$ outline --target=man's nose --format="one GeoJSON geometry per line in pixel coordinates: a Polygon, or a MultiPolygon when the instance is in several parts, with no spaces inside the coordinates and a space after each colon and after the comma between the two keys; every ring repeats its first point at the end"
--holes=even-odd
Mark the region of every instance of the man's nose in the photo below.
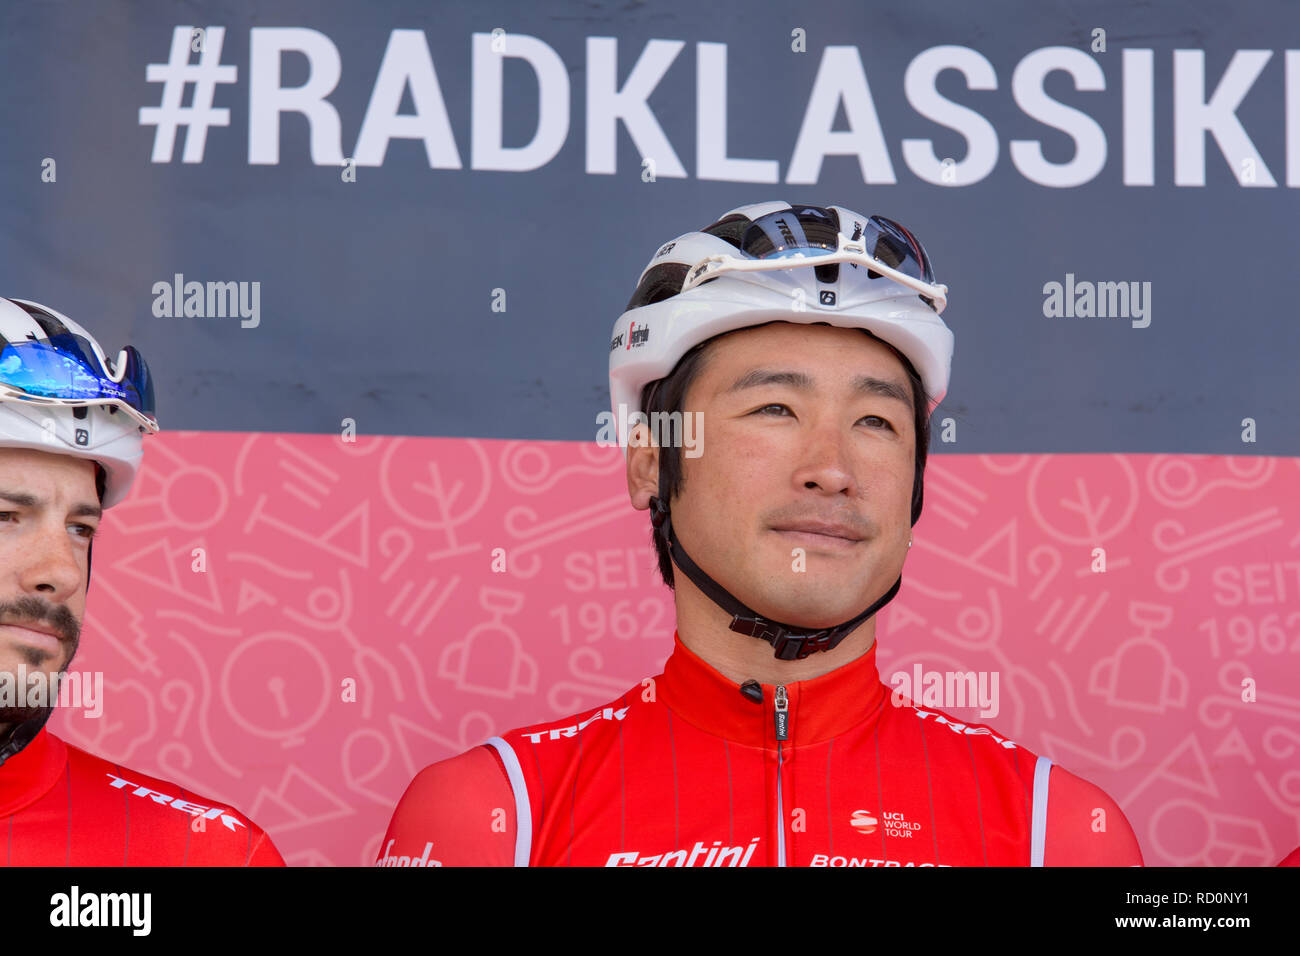
{"type": "Polygon", "coordinates": [[[800,452],[800,466],[796,474],[797,480],[806,487],[810,483],[816,484],[821,490],[833,493],[854,490],[854,480],[849,458],[848,437],[832,423],[827,423],[813,429],[800,452]]]}
{"type": "Polygon", "coordinates": [[[81,585],[84,571],[80,554],[66,527],[61,525],[56,528],[41,528],[34,533],[21,553],[19,583],[23,593],[41,596],[51,602],[60,603],[76,592],[81,585]]]}

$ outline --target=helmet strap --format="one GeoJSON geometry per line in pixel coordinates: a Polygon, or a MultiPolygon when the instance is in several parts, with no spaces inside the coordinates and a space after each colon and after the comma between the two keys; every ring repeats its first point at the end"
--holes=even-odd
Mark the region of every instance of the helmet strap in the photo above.
{"type": "Polygon", "coordinates": [[[901,576],[884,595],[859,615],[834,627],[817,630],[797,627],[772,620],[757,613],[742,603],[711,578],[686,554],[673,531],[668,507],[656,495],[650,498],[651,517],[655,533],[668,547],[673,561],[701,591],[722,609],[733,616],[729,629],[767,641],[774,649],[774,656],[781,660],[803,659],[815,652],[831,650],[868,618],[894,598],[901,586],[901,576]]]}
{"type": "MultiPolygon", "coordinates": [[[[96,489],[99,502],[102,506],[106,486],[107,474],[104,468],[98,461],[94,462],[95,472],[96,489]]],[[[87,561],[87,573],[86,586],[87,592],[89,587],[92,561],[93,557],[93,540],[88,544],[87,561]]]]}
{"type": "Polygon", "coordinates": [[[0,736],[0,768],[11,757],[23,750],[39,733],[49,719],[53,711],[53,707],[46,707],[40,715],[15,725],[5,734],[0,736]]]}

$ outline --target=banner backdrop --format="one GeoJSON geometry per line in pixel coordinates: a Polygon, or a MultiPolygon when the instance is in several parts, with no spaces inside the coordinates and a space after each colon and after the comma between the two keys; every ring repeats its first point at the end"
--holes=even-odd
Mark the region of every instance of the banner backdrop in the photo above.
{"type": "Polygon", "coordinates": [[[1107,790],[1132,821],[1148,865],[1270,865],[1300,842],[1300,332],[1294,319],[1295,188],[1300,187],[1300,50],[1283,49],[1300,16],[1289,2],[1095,3],[1075,12],[1031,2],[862,4],[669,3],[614,10],[561,0],[532,8],[507,4],[41,4],[2,11],[0,294],[41,301],[85,324],[107,347],[136,343],[155,370],[163,434],[147,440],[145,469],[129,500],[107,515],[77,668],[105,672],[104,713],[59,712],[51,727],[94,752],[233,803],[254,816],[293,864],[370,864],[396,800],[419,768],[518,725],[598,708],[657,672],[673,643],[673,598],[655,574],[646,515],[629,507],[620,449],[598,446],[610,331],[655,249],[738,205],[771,199],[845,206],[902,221],[923,240],[952,296],[944,317],[957,337],[950,394],[936,411],[925,505],[899,597],[879,617],[881,677],[915,668],[998,672],[1000,713],[978,718],[1107,790]]]}

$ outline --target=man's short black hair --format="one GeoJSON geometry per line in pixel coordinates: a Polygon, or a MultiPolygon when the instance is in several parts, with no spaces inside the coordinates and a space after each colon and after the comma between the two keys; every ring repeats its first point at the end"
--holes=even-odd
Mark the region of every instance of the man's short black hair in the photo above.
{"type": "MultiPolygon", "coordinates": [[[[642,407],[646,414],[683,412],[684,398],[690,386],[702,371],[710,346],[731,333],[727,332],[709,339],[695,346],[682,357],[669,375],[646,385],[642,393],[642,407]]],[[[921,379],[910,361],[890,344],[872,336],[890,349],[902,363],[911,384],[914,413],[916,448],[911,514],[911,524],[915,525],[922,511],[923,497],[923,474],[927,458],[930,434],[928,398],[921,379]]],[[[660,448],[658,484],[658,497],[671,508],[672,502],[679,495],[684,479],[680,447],[671,445],[660,448]]],[[[657,555],[661,577],[669,588],[674,588],[673,566],[668,548],[652,528],[651,536],[657,555]]]]}

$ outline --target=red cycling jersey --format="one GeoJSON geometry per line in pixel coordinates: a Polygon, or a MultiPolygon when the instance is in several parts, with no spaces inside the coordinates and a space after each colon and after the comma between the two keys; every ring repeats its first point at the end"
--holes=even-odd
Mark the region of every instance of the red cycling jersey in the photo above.
{"type": "Polygon", "coordinates": [[[376,865],[486,865],[713,866],[790,865],[880,866],[1043,865],[1049,839],[1065,862],[1113,862],[1094,850],[1096,807],[1107,808],[1125,862],[1141,862],[1135,839],[1119,809],[1100,790],[1066,773],[1051,775],[1052,764],[986,726],[962,722],[939,710],[891,700],[892,691],[878,679],[875,645],[858,659],[816,678],[777,686],[751,684],[749,695],[676,639],[663,673],[593,712],[511,731],[467,753],[431,766],[415,777],[395,812],[376,865]],[[1049,782],[1059,778],[1054,820],[1048,825],[1049,782]]]}
{"type": "Polygon", "coordinates": [[[130,770],[81,750],[43,729],[24,748],[0,764],[0,861],[11,866],[246,866],[284,866],[284,862],[267,834],[237,811],[168,782],[130,770]]]}

